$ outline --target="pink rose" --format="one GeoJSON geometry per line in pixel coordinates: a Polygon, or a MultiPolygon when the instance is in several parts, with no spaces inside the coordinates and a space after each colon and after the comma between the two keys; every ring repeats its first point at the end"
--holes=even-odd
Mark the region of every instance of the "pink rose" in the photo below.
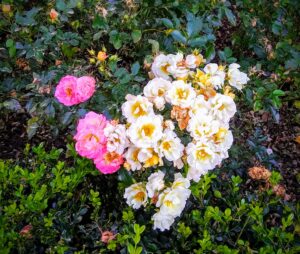
{"type": "Polygon", "coordinates": [[[93,112],[89,112],[83,119],[80,119],[77,128],[77,132],[74,138],[76,141],[75,147],[77,152],[82,156],[90,159],[94,159],[98,157],[105,151],[106,147],[106,138],[104,134],[104,129],[108,122],[104,115],[100,114],[97,114],[93,112]]]}
{"type": "Polygon", "coordinates": [[[71,106],[80,103],[77,96],[77,78],[73,76],[67,75],[60,80],[56,88],[55,95],[55,96],[58,100],[58,101],[67,106],[71,106]]]}
{"type": "Polygon", "coordinates": [[[104,115],[95,113],[96,112],[91,111],[87,113],[84,118],[79,120],[79,122],[77,126],[77,132],[81,132],[82,129],[93,128],[97,129],[101,129],[103,131],[106,126],[108,122],[108,121],[104,115]]]}
{"type": "Polygon", "coordinates": [[[77,97],[80,102],[83,102],[88,100],[94,94],[95,90],[95,84],[96,82],[94,78],[92,77],[86,76],[84,76],[77,79],[77,97]]]}
{"type": "Polygon", "coordinates": [[[60,80],[56,88],[55,95],[55,96],[58,100],[60,102],[66,106],[72,106],[86,101],[94,94],[95,90],[95,85],[96,81],[93,77],[85,76],[78,78],[77,78],[73,76],[67,75],[60,80]]]}
{"type": "Polygon", "coordinates": [[[124,161],[123,157],[117,153],[115,152],[111,152],[105,151],[105,152],[95,159],[94,158],[94,162],[95,164],[97,169],[104,174],[112,174],[119,170],[124,161]]]}

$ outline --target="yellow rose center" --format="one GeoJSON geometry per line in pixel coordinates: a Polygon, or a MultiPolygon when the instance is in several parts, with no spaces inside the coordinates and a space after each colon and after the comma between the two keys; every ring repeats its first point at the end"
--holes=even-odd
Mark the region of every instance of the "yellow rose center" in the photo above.
{"type": "Polygon", "coordinates": [[[227,132],[227,129],[223,128],[220,128],[218,132],[214,135],[213,139],[215,143],[218,143],[222,141],[222,139],[223,141],[225,137],[227,132]]]}
{"type": "Polygon", "coordinates": [[[132,158],[136,163],[138,160],[139,149],[136,149],[132,154],[132,158]]]}
{"type": "Polygon", "coordinates": [[[134,199],[138,201],[139,202],[143,202],[145,197],[145,193],[142,191],[137,192],[134,196],[134,199]]]}
{"type": "Polygon", "coordinates": [[[95,139],[97,143],[98,141],[99,143],[99,139],[96,135],[89,133],[91,134],[86,135],[84,139],[87,141],[92,141],[90,140],[95,139]]]}
{"type": "Polygon", "coordinates": [[[140,130],[140,133],[139,133],[141,137],[144,136],[151,137],[153,134],[155,129],[155,125],[151,123],[150,123],[143,125],[140,130]]]}
{"type": "Polygon", "coordinates": [[[176,90],[176,94],[179,99],[187,99],[187,98],[189,94],[189,90],[181,89],[183,88],[179,88],[176,90]]]}
{"type": "Polygon", "coordinates": [[[226,107],[223,103],[219,108],[220,111],[223,111],[226,107]]]}
{"type": "Polygon", "coordinates": [[[168,73],[167,68],[171,65],[167,63],[166,64],[160,67],[161,71],[165,73],[165,74],[169,74],[169,71],[168,73]]]}
{"type": "Polygon", "coordinates": [[[165,200],[164,202],[165,206],[170,207],[168,208],[172,208],[174,206],[172,201],[168,200],[165,200]]]}
{"type": "Polygon", "coordinates": [[[170,142],[166,141],[162,143],[162,146],[164,150],[169,151],[171,147],[170,142]]]}
{"type": "Polygon", "coordinates": [[[140,102],[137,102],[133,104],[131,109],[132,113],[132,114],[135,118],[139,118],[138,117],[146,115],[147,113],[144,109],[140,102]]]}
{"type": "Polygon", "coordinates": [[[211,156],[211,155],[206,152],[205,149],[201,149],[197,151],[196,156],[198,160],[206,160],[212,157],[211,156]]]}
{"type": "Polygon", "coordinates": [[[164,89],[160,88],[158,90],[158,96],[160,96],[160,97],[164,95],[165,92],[164,89]]]}
{"type": "Polygon", "coordinates": [[[118,153],[114,152],[109,152],[105,154],[104,157],[106,163],[109,164],[113,161],[119,158],[120,156],[118,153]]]}
{"type": "Polygon", "coordinates": [[[68,97],[72,96],[73,91],[72,88],[69,87],[65,89],[65,92],[68,97]]]}

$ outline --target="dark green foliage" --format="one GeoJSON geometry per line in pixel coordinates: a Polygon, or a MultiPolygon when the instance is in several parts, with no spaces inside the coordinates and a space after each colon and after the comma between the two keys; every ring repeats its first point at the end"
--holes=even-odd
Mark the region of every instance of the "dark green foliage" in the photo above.
{"type": "MultiPolygon", "coordinates": [[[[300,225],[299,219],[300,205],[294,200],[289,202],[273,195],[272,187],[286,179],[273,169],[269,187],[259,191],[260,182],[251,181],[246,173],[248,167],[257,163],[263,164],[270,169],[279,168],[276,156],[265,144],[270,136],[264,134],[261,128],[245,126],[245,111],[265,111],[270,113],[275,124],[281,122],[280,111],[282,104],[294,110],[287,122],[300,121],[300,76],[299,17],[300,1],[292,0],[269,1],[265,0],[210,1],[160,0],[115,1],[73,0],[40,1],[18,0],[3,0],[0,5],[0,110],[4,117],[15,111],[29,116],[25,136],[34,139],[39,130],[50,129],[52,137],[65,136],[73,131],[77,120],[89,110],[101,112],[110,118],[121,117],[120,106],[126,94],[140,94],[147,79],[147,66],[158,52],[173,53],[180,51],[188,53],[197,48],[209,61],[227,64],[238,62],[251,79],[243,92],[235,95],[239,110],[234,123],[235,143],[231,149],[229,158],[222,167],[192,185],[192,195],[182,216],[178,219],[169,232],[152,231],[151,218],[152,211],[132,211],[125,203],[123,196],[124,189],[134,181],[130,173],[123,169],[113,176],[100,175],[91,162],[77,156],[71,144],[67,149],[46,149],[41,145],[31,149],[28,145],[19,161],[8,160],[0,161],[0,253],[256,253],[263,254],[298,253],[300,225]],[[68,74],[77,76],[92,75],[97,79],[97,91],[89,101],[74,107],[64,107],[52,96],[59,78],[68,74]],[[108,244],[101,242],[101,231],[110,230],[117,236],[108,244]],[[102,65],[96,65],[93,61],[99,50],[106,50],[108,57],[102,65]],[[49,14],[53,7],[59,14],[56,21],[51,21],[49,14]],[[28,235],[20,234],[21,230],[28,225],[33,226],[28,235]],[[5,5],[10,5],[10,10],[5,12],[5,5]]],[[[164,167],[165,171],[169,177],[174,169],[164,167]]],[[[251,123],[258,119],[247,119],[251,123]]]]}
{"type": "MultiPolygon", "coordinates": [[[[18,163],[10,161],[0,161],[1,207],[0,213],[1,223],[0,232],[1,253],[10,253],[14,251],[21,253],[36,253],[40,252],[61,253],[67,251],[75,253],[95,252],[108,253],[112,252],[131,253],[151,252],[158,253],[194,253],[251,253],[252,249],[264,253],[296,253],[297,249],[295,243],[299,233],[299,208],[275,196],[271,189],[262,191],[250,190],[245,180],[227,170],[226,166],[212,174],[205,175],[199,182],[192,185],[192,195],[182,216],[169,232],[152,231],[150,218],[152,210],[134,212],[125,205],[123,197],[124,186],[132,184],[132,177],[125,171],[119,171],[118,176],[120,183],[118,189],[116,175],[104,176],[99,174],[90,161],[77,156],[71,145],[68,150],[54,149],[47,153],[41,145],[31,149],[27,146],[24,155],[24,160],[18,163]],[[112,230],[116,236],[107,246],[100,241],[101,231],[112,230]],[[21,235],[21,229],[30,224],[33,228],[26,234],[21,235]]],[[[280,182],[280,174],[273,171],[270,182],[273,187],[280,182]]]]}

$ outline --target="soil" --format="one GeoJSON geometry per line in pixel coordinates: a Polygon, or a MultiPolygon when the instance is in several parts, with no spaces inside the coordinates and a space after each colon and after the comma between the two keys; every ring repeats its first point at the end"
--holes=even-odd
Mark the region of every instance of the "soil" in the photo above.
{"type": "Polygon", "coordinates": [[[61,136],[55,138],[52,136],[50,128],[46,126],[38,129],[37,134],[29,141],[26,131],[27,122],[30,117],[27,113],[15,113],[5,114],[1,113],[0,116],[0,159],[8,159],[21,160],[23,155],[24,148],[25,148],[27,143],[33,146],[37,145],[43,142],[45,147],[48,152],[52,147],[59,148],[65,148],[66,144],[65,137],[61,136]]]}
{"type": "MultiPolygon", "coordinates": [[[[300,172],[300,144],[295,141],[296,137],[300,135],[300,124],[296,122],[295,115],[296,117],[296,110],[285,103],[280,110],[280,120],[277,124],[273,119],[271,114],[267,112],[258,112],[248,111],[242,112],[240,116],[236,116],[233,123],[235,127],[243,130],[240,136],[235,139],[235,142],[242,145],[247,151],[250,150],[247,140],[254,135],[255,130],[258,128],[261,130],[261,134],[267,138],[261,145],[268,149],[271,154],[273,152],[276,164],[270,169],[279,170],[282,176],[282,183],[286,189],[286,193],[291,196],[291,200],[299,200],[300,198],[299,180],[300,172]]],[[[254,156],[253,159],[249,159],[243,165],[247,167],[257,166],[261,165],[260,161],[254,156]]]]}

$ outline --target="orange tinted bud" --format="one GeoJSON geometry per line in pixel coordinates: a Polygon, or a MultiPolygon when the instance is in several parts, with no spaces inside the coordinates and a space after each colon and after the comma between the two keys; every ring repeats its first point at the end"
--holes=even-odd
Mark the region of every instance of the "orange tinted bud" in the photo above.
{"type": "Polygon", "coordinates": [[[102,231],[101,240],[102,242],[107,244],[107,243],[115,238],[115,235],[110,231],[104,231],[103,233],[102,231]]]}
{"type": "Polygon", "coordinates": [[[49,16],[50,16],[51,21],[55,21],[57,18],[59,14],[58,13],[55,9],[51,9],[49,16]]]}
{"type": "Polygon", "coordinates": [[[11,10],[11,6],[8,4],[2,4],[2,11],[5,13],[9,13],[11,10]]]}
{"type": "Polygon", "coordinates": [[[20,235],[27,238],[32,238],[32,236],[30,232],[32,229],[33,228],[31,224],[24,226],[20,232],[20,235]]]}
{"type": "Polygon", "coordinates": [[[62,61],[60,60],[55,60],[55,65],[58,66],[62,64],[62,61]]]}
{"type": "Polygon", "coordinates": [[[106,52],[103,51],[99,51],[97,57],[97,59],[101,62],[105,61],[108,56],[107,56],[106,52]]]}

